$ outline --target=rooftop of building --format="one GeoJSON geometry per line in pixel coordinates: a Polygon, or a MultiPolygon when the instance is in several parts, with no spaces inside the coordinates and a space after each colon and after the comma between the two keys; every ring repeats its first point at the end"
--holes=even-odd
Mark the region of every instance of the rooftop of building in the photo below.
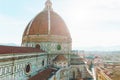
{"type": "Polygon", "coordinates": [[[116,64],[118,65],[114,65],[110,64],[112,65],[109,64],[107,65],[106,65],[103,67],[99,67],[99,71],[100,70],[104,73],[110,78],[113,80],[120,80],[120,65],[116,64]]]}
{"type": "Polygon", "coordinates": [[[58,61],[56,62],[61,61],[67,61],[67,58],[63,55],[58,55],[58,57],[57,55],[53,61],[58,61]]]}
{"type": "Polygon", "coordinates": [[[12,54],[19,53],[30,53],[41,52],[45,52],[42,50],[37,48],[27,47],[13,46],[6,46],[0,45],[0,54],[9,54],[14,53],[12,54]]]}
{"type": "Polygon", "coordinates": [[[36,75],[32,77],[29,79],[27,80],[47,80],[58,70],[51,68],[47,68],[49,69],[46,69],[40,72],[36,75]]]}

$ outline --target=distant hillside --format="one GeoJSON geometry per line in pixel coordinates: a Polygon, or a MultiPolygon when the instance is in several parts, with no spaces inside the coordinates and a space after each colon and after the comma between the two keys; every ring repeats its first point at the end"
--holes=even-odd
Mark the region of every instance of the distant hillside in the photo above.
{"type": "Polygon", "coordinates": [[[0,45],[11,46],[20,46],[14,43],[0,43],[0,45]]]}
{"type": "Polygon", "coordinates": [[[119,45],[117,46],[101,46],[89,47],[80,47],[74,48],[72,49],[79,50],[92,51],[120,51],[120,46],[119,45]]]}

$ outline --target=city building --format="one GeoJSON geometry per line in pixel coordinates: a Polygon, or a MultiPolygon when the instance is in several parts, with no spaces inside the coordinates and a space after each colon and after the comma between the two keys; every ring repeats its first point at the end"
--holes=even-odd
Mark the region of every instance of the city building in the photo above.
{"type": "Polygon", "coordinates": [[[110,63],[104,63],[102,66],[101,64],[96,66],[96,76],[97,80],[120,80],[120,63],[116,63],[112,62],[113,63],[108,62],[110,63]]]}
{"type": "Polygon", "coordinates": [[[0,46],[0,80],[89,80],[93,79],[92,75],[90,75],[86,66],[84,59],[77,54],[72,54],[72,39],[69,31],[65,23],[61,17],[53,10],[52,6],[52,2],[49,0],[47,0],[45,4],[45,7],[42,12],[41,12],[32,19],[28,24],[23,34],[21,47],[11,46],[0,46]]]}

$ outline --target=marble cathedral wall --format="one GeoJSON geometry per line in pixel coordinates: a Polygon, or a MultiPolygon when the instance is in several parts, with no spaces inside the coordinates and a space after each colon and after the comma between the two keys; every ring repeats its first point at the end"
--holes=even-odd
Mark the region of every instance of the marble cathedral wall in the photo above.
{"type": "Polygon", "coordinates": [[[20,53],[22,54],[9,54],[1,55],[0,58],[0,80],[9,80],[7,79],[12,80],[26,80],[30,77],[33,76],[39,72],[37,71],[43,70],[46,66],[47,68],[47,55],[44,53],[26,53],[28,54],[24,53],[26,54],[20,53]]]}

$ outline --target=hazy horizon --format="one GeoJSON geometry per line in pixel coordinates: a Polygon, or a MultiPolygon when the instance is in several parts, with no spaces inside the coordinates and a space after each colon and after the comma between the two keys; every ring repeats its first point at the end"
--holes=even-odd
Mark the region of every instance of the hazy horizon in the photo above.
{"type": "MultiPolygon", "coordinates": [[[[91,51],[120,51],[120,45],[115,45],[117,46],[91,46],[87,47],[89,46],[83,47],[72,47],[72,50],[78,50],[91,51]]],[[[0,45],[5,46],[21,46],[21,44],[9,43],[0,43],[0,45]]]]}

